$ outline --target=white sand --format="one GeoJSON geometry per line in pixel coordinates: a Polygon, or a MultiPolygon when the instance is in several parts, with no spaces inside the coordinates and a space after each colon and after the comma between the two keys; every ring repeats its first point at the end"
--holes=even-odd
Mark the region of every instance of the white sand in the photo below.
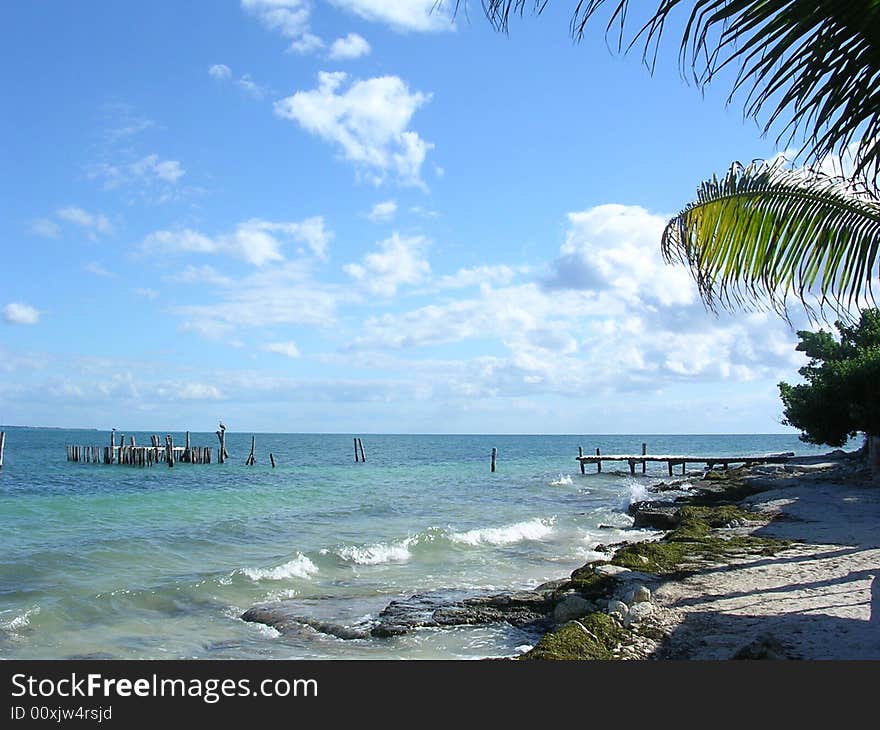
{"type": "Polygon", "coordinates": [[[824,472],[821,465],[800,470],[801,476],[780,479],[778,488],[752,496],[744,504],[776,517],[770,524],[756,528],[732,528],[732,532],[795,540],[801,544],[772,556],[744,556],[719,565],[703,566],[684,579],[661,583],[653,593],[658,609],[652,622],[670,635],[662,654],[663,658],[728,659],[745,646],[770,647],[766,655],[806,659],[880,659],[880,485],[872,484],[844,464],[824,472]]]}

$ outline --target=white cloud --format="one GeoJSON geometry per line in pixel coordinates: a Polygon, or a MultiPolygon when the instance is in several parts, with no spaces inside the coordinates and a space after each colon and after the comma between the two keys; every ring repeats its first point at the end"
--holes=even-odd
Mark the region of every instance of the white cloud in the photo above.
{"type": "Polygon", "coordinates": [[[84,270],[97,276],[105,278],[113,278],[115,275],[104,267],[100,263],[93,261],[84,265],[84,270]]]}
{"type": "Polygon", "coordinates": [[[244,11],[258,18],[263,25],[270,30],[274,31],[291,41],[290,50],[303,54],[308,54],[323,47],[323,41],[311,32],[309,23],[311,8],[311,4],[306,0],[241,0],[241,5],[244,11]]]}
{"type": "Polygon", "coordinates": [[[415,31],[422,32],[452,30],[453,26],[450,3],[439,4],[434,0],[329,0],[336,6],[350,11],[367,20],[385,23],[400,32],[415,31]]]}
{"type": "Polygon", "coordinates": [[[298,222],[275,222],[258,219],[252,219],[239,223],[234,231],[212,238],[191,229],[157,231],[150,234],[142,241],[141,250],[148,252],[191,253],[222,253],[236,257],[258,267],[271,262],[284,261],[282,250],[285,238],[305,245],[318,258],[325,258],[327,246],[333,234],[325,228],[323,217],[317,216],[298,222]]]}
{"type": "Polygon", "coordinates": [[[345,265],[343,270],[360,283],[371,293],[389,297],[395,294],[398,287],[404,284],[412,285],[422,283],[430,274],[430,265],[423,255],[429,241],[421,236],[402,237],[396,231],[392,236],[378,243],[379,251],[368,253],[363,259],[362,263],[354,263],[345,265]]]}
{"type": "Polygon", "coordinates": [[[29,230],[31,234],[46,238],[57,238],[60,234],[60,226],[50,219],[42,218],[33,222],[29,230]]]}
{"type": "Polygon", "coordinates": [[[38,324],[40,317],[40,312],[35,308],[27,304],[20,302],[10,302],[3,309],[3,318],[6,323],[10,324],[33,325],[38,324]]]}
{"type": "Polygon", "coordinates": [[[372,222],[385,222],[391,220],[394,216],[397,210],[397,203],[392,200],[385,201],[375,204],[367,216],[372,222]]]}
{"type": "Polygon", "coordinates": [[[370,53],[371,48],[368,42],[361,36],[355,33],[348,33],[345,37],[337,38],[331,45],[329,51],[329,58],[333,60],[344,60],[355,59],[370,53]]]}
{"type": "Polygon", "coordinates": [[[300,351],[294,342],[289,341],[287,342],[277,342],[265,344],[263,348],[265,351],[285,356],[286,357],[294,359],[300,357],[300,351]]]}
{"type": "Polygon", "coordinates": [[[360,169],[368,172],[373,182],[382,183],[391,173],[403,184],[421,186],[421,166],[429,149],[434,147],[408,128],[415,112],[430,99],[430,94],[410,91],[406,83],[396,76],[386,76],[350,82],[345,72],[319,72],[319,88],[309,91],[300,91],[275,103],[275,114],[295,121],[307,131],[339,146],[345,158],[355,163],[360,169]]]}
{"type": "Polygon", "coordinates": [[[197,383],[187,383],[178,391],[180,399],[189,400],[219,400],[223,399],[222,393],[216,386],[197,383]]]}
{"type": "MultiPolygon", "coordinates": [[[[104,190],[114,190],[127,185],[140,185],[153,188],[158,187],[168,189],[173,188],[186,173],[180,162],[176,160],[163,160],[155,152],[127,163],[121,164],[113,164],[104,162],[94,165],[89,169],[87,174],[90,179],[102,180],[104,190]]],[[[160,197],[160,202],[167,200],[169,196],[167,193],[160,197]]]]}
{"type": "Polygon", "coordinates": [[[460,269],[455,274],[442,276],[436,281],[436,287],[440,289],[458,289],[489,284],[498,284],[505,285],[510,283],[516,275],[515,270],[505,265],[493,265],[460,269]]]}
{"type": "Polygon", "coordinates": [[[355,296],[348,288],[317,283],[311,276],[307,262],[303,260],[265,269],[243,278],[224,290],[222,301],[177,307],[173,310],[184,319],[183,327],[214,339],[226,338],[236,328],[252,328],[286,325],[304,325],[328,328],[335,324],[336,310],[340,303],[354,300],[355,296]]]}
{"type": "Polygon", "coordinates": [[[133,292],[138,296],[145,299],[151,300],[151,301],[156,299],[159,297],[159,293],[157,290],[150,288],[143,287],[133,289],[133,292]]]}
{"type": "Polygon", "coordinates": [[[212,266],[206,264],[199,266],[188,265],[180,272],[164,277],[166,281],[178,283],[204,283],[219,286],[228,286],[232,284],[232,279],[220,273],[212,266]]]}
{"type": "Polygon", "coordinates": [[[177,160],[161,160],[157,154],[150,154],[132,163],[129,167],[132,174],[135,178],[148,178],[153,177],[168,183],[174,183],[185,174],[185,171],[177,160]]]}
{"type": "Polygon", "coordinates": [[[64,221],[74,224],[89,231],[90,237],[93,239],[99,235],[108,235],[113,233],[113,227],[108,218],[102,214],[91,214],[81,208],[74,206],[69,206],[56,211],[57,217],[64,221]]]}
{"type": "Polygon", "coordinates": [[[232,73],[230,67],[224,64],[215,64],[209,67],[208,72],[211,77],[220,80],[230,79],[232,73]]]}

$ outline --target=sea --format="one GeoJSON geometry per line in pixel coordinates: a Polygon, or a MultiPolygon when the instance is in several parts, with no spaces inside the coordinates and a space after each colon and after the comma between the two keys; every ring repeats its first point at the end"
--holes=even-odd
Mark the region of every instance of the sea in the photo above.
{"type": "MultiPolygon", "coordinates": [[[[0,657],[10,659],[116,658],[121,659],[473,659],[515,656],[535,643],[537,636],[507,625],[425,628],[394,638],[344,640],[309,629],[292,636],[239,618],[248,607],[272,601],[290,601],[298,614],[356,628],[368,628],[388,602],[424,592],[455,597],[529,588],[563,576],[597,555],[595,546],[651,536],[649,532],[633,529],[627,506],[647,495],[647,486],[668,478],[665,464],[648,464],[648,474],[631,476],[627,464],[606,463],[601,474],[590,465],[583,476],[575,459],[579,445],[588,453],[638,453],[646,441],[649,453],[707,455],[814,454],[827,450],[800,442],[796,435],[418,435],[361,434],[367,462],[355,463],[352,434],[256,434],[255,465],[245,466],[253,434],[227,432],[228,463],[216,463],[218,441],[214,433],[192,433],[192,444],[214,447],[214,464],[140,467],[67,462],[65,445],[109,445],[107,431],[7,427],[5,463],[0,472],[0,657]],[[497,470],[490,472],[490,453],[497,448],[497,470]]],[[[141,445],[150,444],[150,432],[125,432],[141,445]]],[[[176,445],[184,443],[184,433],[172,433],[176,445]]]]}

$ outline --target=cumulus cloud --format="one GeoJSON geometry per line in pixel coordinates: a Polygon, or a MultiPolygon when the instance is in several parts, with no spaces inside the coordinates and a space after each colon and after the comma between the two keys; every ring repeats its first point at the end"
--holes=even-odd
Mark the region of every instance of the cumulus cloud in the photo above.
{"type": "Polygon", "coordinates": [[[357,58],[369,54],[371,50],[369,43],[361,36],[355,33],[348,33],[345,37],[337,38],[331,45],[329,51],[329,58],[333,60],[348,60],[357,58]]]}
{"type": "Polygon", "coordinates": [[[244,74],[234,80],[232,70],[229,66],[222,64],[216,64],[209,67],[208,73],[214,78],[220,81],[229,81],[237,86],[254,99],[262,99],[269,93],[269,89],[261,85],[255,81],[250,74],[244,74]]]}
{"type": "Polygon", "coordinates": [[[273,262],[279,262],[285,259],[281,250],[286,240],[303,244],[318,258],[326,258],[326,250],[333,234],[325,228],[323,217],[317,216],[298,222],[273,222],[255,218],[239,223],[234,231],[211,237],[190,229],[156,231],[148,235],[141,244],[141,250],[147,252],[186,253],[223,253],[243,260],[257,267],[273,262]]]}
{"type": "Polygon", "coordinates": [[[424,255],[429,240],[421,236],[404,237],[395,232],[392,236],[378,243],[378,250],[365,255],[361,263],[351,263],[343,267],[345,272],[361,284],[371,293],[389,297],[395,294],[399,286],[406,284],[412,285],[424,282],[430,273],[430,266],[424,255]]]}
{"type": "Polygon", "coordinates": [[[279,342],[269,343],[263,346],[264,351],[277,354],[293,359],[300,357],[300,352],[295,343],[291,341],[279,342]]]}
{"type": "Polygon", "coordinates": [[[367,216],[372,222],[385,222],[391,220],[394,216],[397,210],[397,203],[392,200],[385,201],[375,204],[367,216]]]}
{"type": "Polygon", "coordinates": [[[516,271],[511,267],[504,265],[490,265],[459,269],[455,274],[442,276],[436,282],[436,287],[440,289],[459,289],[488,284],[503,285],[509,284],[516,275],[516,271]]]}
{"type": "Polygon", "coordinates": [[[190,284],[195,283],[204,283],[219,286],[228,286],[233,283],[231,278],[222,274],[213,267],[206,264],[199,266],[187,265],[184,269],[174,274],[169,275],[163,278],[169,282],[190,284]]]}
{"type": "Polygon", "coordinates": [[[275,111],[280,117],[295,121],[305,130],[337,146],[345,158],[353,162],[377,185],[392,175],[403,185],[423,186],[421,168],[427,153],[433,146],[409,128],[413,116],[418,109],[430,100],[430,94],[410,90],[407,84],[397,76],[387,76],[351,81],[345,72],[319,72],[318,88],[310,91],[300,91],[275,103],[275,111]]]}
{"type": "Polygon", "coordinates": [[[7,324],[34,325],[38,323],[40,318],[40,311],[33,307],[25,303],[19,302],[10,302],[3,308],[2,313],[3,319],[7,324]]]}
{"type": "Polygon", "coordinates": [[[400,32],[426,32],[450,30],[454,28],[451,12],[450,3],[439,4],[434,0],[330,0],[333,5],[351,12],[364,19],[383,23],[400,32]]]}

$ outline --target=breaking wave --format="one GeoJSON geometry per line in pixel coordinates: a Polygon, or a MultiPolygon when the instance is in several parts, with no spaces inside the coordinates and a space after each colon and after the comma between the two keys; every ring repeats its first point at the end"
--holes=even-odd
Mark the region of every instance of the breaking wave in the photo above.
{"type": "Polygon", "coordinates": [[[537,518],[500,527],[476,529],[464,532],[454,532],[449,536],[452,542],[474,546],[483,545],[507,545],[529,540],[541,540],[553,532],[556,517],[547,519],[537,518]]]}
{"type": "Polygon", "coordinates": [[[318,567],[305,555],[298,553],[296,557],[284,564],[271,568],[245,568],[241,572],[253,581],[268,580],[283,580],[289,578],[297,578],[308,579],[318,572],[318,567]]]}

